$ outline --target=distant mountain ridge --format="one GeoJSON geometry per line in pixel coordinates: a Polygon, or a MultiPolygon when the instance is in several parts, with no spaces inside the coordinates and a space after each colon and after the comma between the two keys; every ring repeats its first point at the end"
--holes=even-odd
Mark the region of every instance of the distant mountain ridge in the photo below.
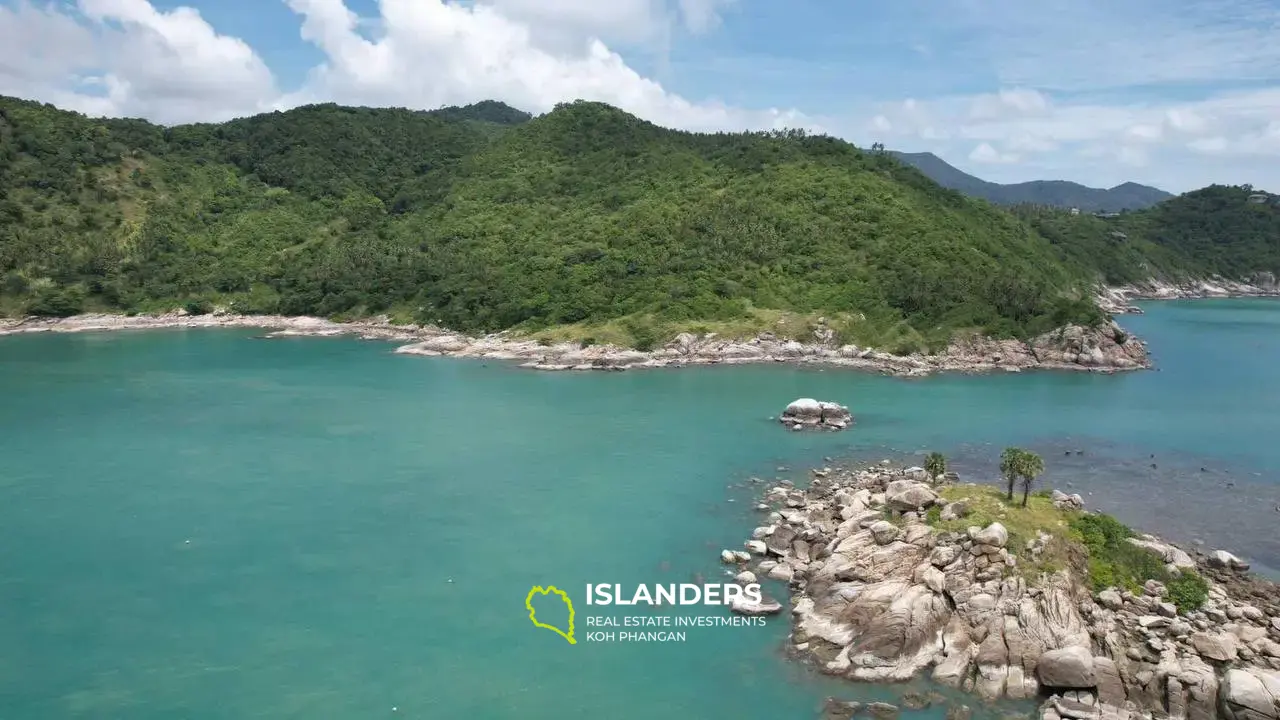
{"type": "Polygon", "coordinates": [[[1064,208],[1076,208],[1088,212],[1114,212],[1143,209],[1174,197],[1171,193],[1152,187],[1130,182],[1108,189],[1092,188],[1068,181],[1034,181],[1012,184],[1002,184],[986,181],[957,169],[932,153],[909,153],[890,151],[893,156],[917,169],[941,185],[968,195],[985,199],[993,203],[1003,205],[1035,204],[1064,208]]]}

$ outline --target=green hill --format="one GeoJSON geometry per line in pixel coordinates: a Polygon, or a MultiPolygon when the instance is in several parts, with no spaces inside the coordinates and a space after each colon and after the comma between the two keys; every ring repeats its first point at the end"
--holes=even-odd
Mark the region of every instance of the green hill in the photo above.
{"type": "Polygon", "coordinates": [[[1096,269],[1106,282],[1113,284],[1135,283],[1155,278],[1173,281],[1218,276],[1238,281],[1258,272],[1280,273],[1280,196],[1255,192],[1251,187],[1214,185],[1182,195],[1145,210],[1103,218],[1086,215],[1075,216],[1058,209],[1033,206],[1012,207],[1012,212],[1024,220],[1072,261],[1096,269]]]}
{"type": "Polygon", "coordinates": [[[731,333],[772,329],[800,335],[821,314],[849,341],[902,350],[941,345],[961,327],[1002,335],[1030,335],[1070,321],[1094,321],[1100,316],[1084,292],[1097,268],[1093,254],[1057,246],[1011,214],[943,188],[886,154],[865,152],[837,139],[800,133],[696,134],[663,129],[605,105],[577,101],[535,118],[495,102],[428,112],[317,105],[227,122],[164,128],[135,120],[96,120],[31,102],[2,98],[0,113],[0,311],[59,315],[97,309],[149,311],[185,306],[196,312],[217,305],[248,313],[316,314],[346,318],[382,313],[471,332],[511,329],[558,332],[648,344],[682,329],[703,327],[731,333]]]}

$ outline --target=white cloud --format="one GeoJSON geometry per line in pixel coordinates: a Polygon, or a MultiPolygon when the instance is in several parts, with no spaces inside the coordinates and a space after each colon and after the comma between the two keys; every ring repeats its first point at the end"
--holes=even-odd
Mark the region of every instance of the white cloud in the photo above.
{"type": "Polygon", "coordinates": [[[747,111],[716,102],[693,102],[667,91],[660,84],[639,74],[599,39],[586,40],[576,50],[556,52],[540,45],[529,27],[488,5],[469,7],[437,0],[380,0],[382,37],[369,41],[355,31],[355,17],[340,0],[287,0],[289,6],[303,17],[303,36],[317,45],[327,57],[302,90],[280,100],[281,107],[321,99],[360,104],[432,107],[496,98],[530,111],[547,111],[559,102],[577,99],[604,101],[663,125],[692,129],[738,129],[793,126],[817,127],[813,120],[794,110],[747,111]]]}
{"type": "Polygon", "coordinates": [[[641,43],[660,37],[670,23],[662,0],[611,0],[607,2],[596,0],[480,0],[479,5],[496,10],[505,17],[533,28],[536,36],[546,47],[562,49],[590,38],[598,38],[606,42],[641,43]]]}
{"type": "Polygon", "coordinates": [[[678,4],[685,26],[694,33],[702,33],[710,30],[720,24],[722,10],[734,4],[737,0],[679,0],[678,4]]]}
{"type": "Polygon", "coordinates": [[[239,39],[220,35],[193,9],[185,7],[162,13],[145,0],[79,0],[83,21],[53,6],[37,7],[22,0],[15,9],[0,7],[0,92],[38,98],[92,114],[144,116],[164,122],[192,119],[216,120],[263,109],[276,94],[271,73],[255,52],[239,39]]]}
{"type": "Polygon", "coordinates": [[[991,144],[984,142],[976,146],[969,155],[969,159],[975,162],[986,164],[1001,164],[1016,163],[1020,158],[1015,154],[998,152],[991,144]]]}
{"type": "MultiPolygon", "coordinates": [[[[662,125],[703,130],[801,126],[845,135],[858,143],[883,142],[893,148],[934,151],[943,157],[983,164],[984,177],[1003,182],[1060,177],[1096,185],[1134,179],[1179,191],[1213,182],[1245,182],[1280,188],[1280,45],[1263,29],[1280,26],[1280,8],[1264,0],[1168,0],[1175,7],[1139,0],[1117,6],[1098,0],[1052,0],[1031,4],[1002,0],[907,0],[883,11],[911,19],[902,42],[943,79],[994,86],[991,92],[870,103],[845,113],[842,123],[786,109],[751,109],[676,93],[625,59],[670,42],[674,31],[710,32],[736,0],[377,0],[377,17],[357,17],[342,0],[281,0],[298,13],[301,37],[321,50],[325,59],[292,92],[282,93],[262,59],[242,40],[221,34],[193,9],[159,10],[147,0],[78,0],[78,6],[43,4],[44,0],[0,0],[0,93],[30,97],[99,115],[137,115],[168,123],[221,118],[318,101],[428,108],[495,98],[536,113],[577,98],[608,102],[662,125]],[[1185,100],[1164,99],[1143,84],[1177,83],[1185,100]],[[1211,90],[1194,84],[1209,78],[1225,81],[1211,90]]],[[[779,58],[797,65],[784,77],[807,77],[801,58],[779,58]]]]}

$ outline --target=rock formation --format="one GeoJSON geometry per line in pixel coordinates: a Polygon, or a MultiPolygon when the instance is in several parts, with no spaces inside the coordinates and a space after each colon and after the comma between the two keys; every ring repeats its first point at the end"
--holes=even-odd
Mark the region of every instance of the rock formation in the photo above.
{"type": "Polygon", "coordinates": [[[822,402],[808,398],[801,398],[794,401],[788,405],[779,418],[780,422],[794,430],[813,429],[841,430],[853,424],[853,417],[847,407],[832,402],[822,402]]]}
{"type": "MultiPolygon", "coordinates": [[[[806,490],[776,486],[764,496],[769,522],[752,534],[766,545],[754,572],[787,582],[792,591],[792,651],[830,674],[854,680],[876,682],[903,681],[921,675],[989,699],[1043,699],[1042,720],[1132,720],[1169,717],[1185,720],[1280,720],[1280,594],[1274,585],[1242,574],[1243,561],[1223,553],[1197,563],[1188,553],[1148,535],[1130,541],[1160,556],[1172,571],[1198,565],[1209,582],[1209,599],[1200,609],[1180,613],[1161,582],[1150,581],[1138,591],[1111,587],[1093,595],[1081,568],[1027,570],[1050,540],[1044,533],[1013,548],[1008,530],[997,521],[960,532],[939,530],[925,521],[929,512],[961,519],[969,510],[959,502],[947,502],[921,474],[879,466],[863,470],[824,473],[806,490]]],[[[1078,512],[1079,497],[1060,495],[1054,501],[1063,512],[1078,512]]]]}

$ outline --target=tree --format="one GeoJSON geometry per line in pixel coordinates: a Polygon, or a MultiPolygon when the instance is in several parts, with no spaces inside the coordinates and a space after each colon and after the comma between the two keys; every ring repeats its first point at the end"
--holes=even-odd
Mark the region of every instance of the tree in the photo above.
{"type": "Polygon", "coordinates": [[[925,468],[928,475],[931,479],[937,478],[946,472],[946,459],[941,453],[935,452],[930,452],[926,458],[925,463],[925,468]]]}
{"type": "Polygon", "coordinates": [[[1019,473],[1023,490],[1022,507],[1027,507],[1030,490],[1038,476],[1044,472],[1044,461],[1039,455],[1021,450],[1019,473]]]}
{"type": "Polygon", "coordinates": [[[1005,449],[1001,455],[1000,471],[1007,484],[1007,500],[1012,502],[1014,497],[1014,490],[1016,482],[1019,476],[1020,460],[1023,451],[1018,448],[1009,447],[1005,449]]]}

